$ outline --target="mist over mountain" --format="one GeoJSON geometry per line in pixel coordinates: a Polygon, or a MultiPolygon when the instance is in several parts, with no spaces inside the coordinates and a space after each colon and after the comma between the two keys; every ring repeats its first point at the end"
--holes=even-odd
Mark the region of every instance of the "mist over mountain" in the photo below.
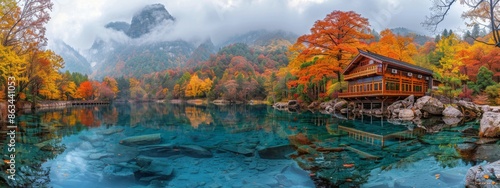
{"type": "Polygon", "coordinates": [[[79,52],[64,42],[60,40],[55,40],[50,44],[49,48],[59,55],[64,59],[65,66],[60,70],[62,71],[79,72],[83,74],[91,74],[92,72],[90,65],[86,58],[82,56],[79,52]]]}
{"type": "Polygon", "coordinates": [[[125,33],[129,30],[130,26],[130,24],[129,23],[117,21],[118,22],[111,22],[105,25],[105,28],[112,29],[116,31],[119,31],[125,33]]]}
{"type": "Polygon", "coordinates": [[[250,46],[266,46],[270,44],[273,40],[284,40],[288,41],[293,44],[293,43],[297,42],[296,41],[299,36],[293,33],[280,30],[273,31],[263,30],[255,30],[257,31],[252,31],[240,35],[234,36],[230,38],[219,46],[223,47],[231,44],[238,43],[242,43],[246,44],[250,46]]]}
{"type": "Polygon", "coordinates": [[[411,36],[414,38],[414,42],[420,45],[422,45],[426,43],[427,41],[432,40],[433,40],[433,38],[419,32],[402,27],[399,27],[391,29],[392,32],[397,35],[407,36],[411,36]]]}
{"type": "Polygon", "coordinates": [[[133,17],[129,28],[126,33],[129,37],[134,38],[138,38],[154,30],[156,27],[173,24],[175,22],[175,18],[171,16],[162,4],[152,4],[154,5],[149,5],[143,8],[140,12],[136,13],[133,17]]]}

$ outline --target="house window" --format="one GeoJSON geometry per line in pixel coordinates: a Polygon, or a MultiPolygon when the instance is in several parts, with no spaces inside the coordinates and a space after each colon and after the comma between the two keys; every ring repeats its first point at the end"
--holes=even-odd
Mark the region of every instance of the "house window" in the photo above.
{"type": "Polygon", "coordinates": [[[417,92],[422,92],[422,86],[418,85],[417,85],[415,86],[414,87],[414,91],[417,92]]]}
{"type": "Polygon", "coordinates": [[[399,83],[387,81],[386,84],[386,90],[398,91],[400,87],[399,83]]]}
{"type": "Polygon", "coordinates": [[[378,89],[378,83],[375,83],[374,86],[374,90],[377,91],[378,89]]]}

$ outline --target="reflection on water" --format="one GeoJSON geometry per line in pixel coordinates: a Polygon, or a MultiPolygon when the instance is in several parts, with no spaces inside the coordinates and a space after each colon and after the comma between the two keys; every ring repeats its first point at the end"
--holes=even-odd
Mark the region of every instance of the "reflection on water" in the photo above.
{"type": "MultiPolygon", "coordinates": [[[[266,106],[206,106],[174,105],[151,103],[134,103],[43,111],[19,117],[18,148],[18,181],[8,183],[21,186],[86,187],[128,187],[132,186],[175,187],[286,187],[297,186],[308,187],[343,186],[390,187],[399,186],[436,187],[463,186],[463,178],[469,167],[489,157],[479,153],[467,154],[457,148],[459,144],[476,142],[477,137],[466,134],[471,127],[477,127],[476,123],[461,125],[450,125],[439,119],[428,119],[417,122],[388,121],[369,116],[361,117],[357,120],[345,120],[328,115],[306,112],[300,114],[278,111],[266,106]]],[[[1,162],[2,170],[7,166],[1,162]]]]}

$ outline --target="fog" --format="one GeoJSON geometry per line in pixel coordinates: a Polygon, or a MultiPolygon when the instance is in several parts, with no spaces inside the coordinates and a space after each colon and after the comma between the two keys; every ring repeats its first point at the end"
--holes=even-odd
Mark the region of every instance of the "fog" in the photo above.
{"type": "MultiPolygon", "coordinates": [[[[351,0],[347,1],[341,0],[208,0],[167,0],[147,1],[125,0],[54,0],[54,8],[51,14],[52,19],[47,26],[47,36],[49,40],[60,39],[79,50],[89,49],[96,37],[108,40],[113,40],[133,44],[161,40],[172,40],[181,39],[193,42],[197,42],[210,38],[215,43],[221,43],[225,40],[235,35],[243,34],[250,31],[263,29],[270,30],[282,30],[292,32],[298,35],[307,34],[316,20],[322,19],[329,13],[335,10],[354,11],[369,19],[372,28],[378,31],[386,28],[405,27],[423,34],[432,35],[436,34],[427,30],[420,24],[430,12],[431,1],[413,0],[407,0],[403,2],[396,0],[351,0]],[[115,21],[122,21],[130,23],[134,14],[145,6],[154,3],[162,3],[172,16],[176,18],[175,23],[165,24],[149,34],[138,39],[131,40],[123,33],[104,28],[107,23],[115,21]]],[[[464,22],[460,17],[463,7],[455,6],[450,12],[446,19],[439,27],[437,31],[447,28],[459,32],[465,28],[464,22]]]]}

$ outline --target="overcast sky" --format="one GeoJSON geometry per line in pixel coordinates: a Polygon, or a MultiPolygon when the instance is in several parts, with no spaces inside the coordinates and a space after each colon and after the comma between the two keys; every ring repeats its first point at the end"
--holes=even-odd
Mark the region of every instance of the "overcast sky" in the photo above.
{"type": "MultiPolygon", "coordinates": [[[[369,19],[371,27],[378,31],[386,28],[405,27],[429,35],[435,35],[424,28],[420,24],[430,12],[431,0],[292,0],[154,0],[150,1],[132,0],[53,0],[54,8],[51,14],[52,18],[47,26],[47,36],[49,40],[60,39],[80,50],[88,49],[96,37],[104,38],[117,34],[104,29],[104,25],[113,21],[124,21],[130,23],[134,13],[149,4],[162,3],[172,16],[176,18],[175,28],[166,35],[187,40],[202,40],[209,37],[216,43],[237,34],[242,34],[249,31],[263,29],[273,30],[278,29],[289,31],[300,35],[308,33],[315,21],[323,18],[329,13],[335,10],[354,11],[369,19]]],[[[460,17],[463,8],[457,4],[451,10],[445,21],[440,26],[439,31],[446,28],[458,31],[465,29],[464,22],[460,17]]]]}

